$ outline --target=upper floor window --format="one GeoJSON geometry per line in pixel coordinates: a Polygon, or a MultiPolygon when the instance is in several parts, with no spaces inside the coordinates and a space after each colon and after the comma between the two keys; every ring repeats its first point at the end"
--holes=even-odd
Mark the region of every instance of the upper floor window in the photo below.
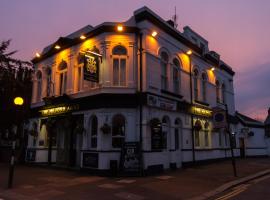
{"type": "Polygon", "coordinates": [[[194,69],[193,73],[193,77],[194,89],[194,99],[197,100],[198,100],[198,95],[199,97],[198,91],[199,93],[198,88],[198,79],[199,73],[197,69],[194,69]]]}
{"type": "Polygon", "coordinates": [[[224,83],[222,85],[222,103],[225,104],[226,102],[226,87],[224,83]]]}
{"type": "Polygon", "coordinates": [[[37,99],[38,101],[41,100],[42,94],[42,73],[39,69],[39,72],[38,70],[36,74],[37,78],[37,99]]]}
{"type": "Polygon", "coordinates": [[[161,52],[161,89],[166,90],[168,89],[168,82],[167,69],[169,58],[168,54],[165,52],[161,52]]]}
{"type": "Polygon", "coordinates": [[[173,89],[175,93],[180,93],[180,89],[181,79],[180,75],[181,77],[180,70],[180,64],[178,60],[179,59],[174,58],[176,59],[173,59],[173,89]]]}
{"type": "Polygon", "coordinates": [[[202,97],[204,102],[208,101],[207,100],[206,97],[207,99],[207,77],[206,73],[203,73],[202,76],[202,97]]]}
{"type": "Polygon", "coordinates": [[[118,114],[114,116],[112,120],[112,147],[115,148],[121,148],[125,140],[125,117],[123,116],[124,115],[118,114]]]}
{"type": "Polygon", "coordinates": [[[51,92],[51,86],[52,82],[51,77],[51,68],[47,67],[46,70],[47,85],[46,96],[50,96],[51,92]]]}
{"type": "Polygon", "coordinates": [[[63,60],[62,60],[59,65],[58,67],[59,75],[59,95],[64,95],[62,94],[66,93],[67,83],[67,62],[63,60]]]}
{"type": "Polygon", "coordinates": [[[113,85],[116,86],[126,86],[126,75],[127,51],[125,47],[119,45],[115,47],[114,47],[112,52],[113,54],[113,85]]]}
{"type": "Polygon", "coordinates": [[[216,81],[216,99],[217,103],[218,103],[222,102],[219,100],[221,99],[220,96],[220,83],[217,79],[216,81]]]}

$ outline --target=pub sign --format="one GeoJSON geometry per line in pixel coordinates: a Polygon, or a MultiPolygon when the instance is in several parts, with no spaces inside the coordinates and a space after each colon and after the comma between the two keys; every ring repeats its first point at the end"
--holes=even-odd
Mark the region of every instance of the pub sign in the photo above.
{"type": "Polygon", "coordinates": [[[94,52],[88,51],[85,54],[84,65],[84,69],[83,67],[84,73],[84,80],[90,81],[93,82],[99,82],[99,71],[100,59],[100,55],[94,52]]]}

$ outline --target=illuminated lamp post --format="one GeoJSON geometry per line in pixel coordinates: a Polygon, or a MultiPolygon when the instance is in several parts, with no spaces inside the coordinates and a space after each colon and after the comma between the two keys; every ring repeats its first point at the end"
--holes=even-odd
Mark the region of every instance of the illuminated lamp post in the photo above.
{"type": "MultiPolygon", "coordinates": [[[[191,108],[193,105],[193,91],[192,86],[193,88],[192,83],[192,70],[191,59],[192,51],[190,50],[189,49],[186,53],[186,54],[189,58],[189,69],[190,85],[190,98],[191,108]]],[[[191,118],[191,128],[192,144],[192,158],[194,164],[195,162],[195,156],[194,139],[194,132],[193,117],[192,108],[191,110],[191,114],[190,112],[191,118]]]]}
{"type": "MultiPolygon", "coordinates": [[[[12,147],[10,163],[9,171],[8,188],[12,188],[13,182],[14,169],[15,161],[15,154],[16,140],[16,136],[18,132],[18,128],[19,124],[17,114],[16,115],[16,134],[15,131],[12,135],[12,147]]],[[[22,97],[15,97],[14,100],[14,104],[17,109],[17,110],[23,105],[24,101],[22,97]]]]}

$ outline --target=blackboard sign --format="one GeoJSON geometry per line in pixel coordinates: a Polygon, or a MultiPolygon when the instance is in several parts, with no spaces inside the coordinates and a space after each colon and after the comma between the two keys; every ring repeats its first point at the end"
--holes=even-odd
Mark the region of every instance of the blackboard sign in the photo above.
{"type": "Polygon", "coordinates": [[[125,142],[123,146],[121,154],[121,158],[120,167],[122,174],[127,175],[137,175],[140,173],[141,163],[141,155],[140,146],[139,142],[125,142]]]}
{"type": "Polygon", "coordinates": [[[93,52],[87,51],[87,54],[85,54],[84,69],[83,67],[84,73],[84,80],[90,81],[93,82],[99,82],[99,64],[100,56],[97,54],[93,52]]]}
{"type": "Polygon", "coordinates": [[[83,155],[83,167],[98,168],[98,162],[99,158],[98,153],[94,153],[84,152],[83,155]]]}
{"type": "Polygon", "coordinates": [[[28,149],[27,152],[26,156],[26,160],[30,162],[34,162],[36,159],[36,150],[34,149],[28,149]]]}
{"type": "Polygon", "coordinates": [[[151,122],[151,148],[154,150],[158,150],[163,148],[163,139],[162,128],[161,123],[157,120],[153,119],[151,122]]]}

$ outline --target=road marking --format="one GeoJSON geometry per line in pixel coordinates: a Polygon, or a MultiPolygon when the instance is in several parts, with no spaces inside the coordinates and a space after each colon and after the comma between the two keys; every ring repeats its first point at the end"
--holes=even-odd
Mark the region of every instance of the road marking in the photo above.
{"type": "Polygon", "coordinates": [[[118,189],[124,187],[122,185],[112,184],[104,184],[97,186],[99,187],[109,189],[118,189]]]}
{"type": "Polygon", "coordinates": [[[136,182],[136,180],[127,179],[124,179],[116,181],[119,183],[127,183],[128,184],[136,182]]]}
{"type": "Polygon", "coordinates": [[[159,176],[155,178],[162,180],[167,180],[173,178],[173,176],[159,176]]]}
{"type": "Polygon", "coordinates": [[[216,199],[217,200],[225,200],[230,198],[239,194],[247,189],[247,186],[244,186],[244,187],[236,189],[231,192],[224,195],[216,199]]]}
{"type": "Polygon", "coordinates": [[[135,194],[127,192],[118,192],[120,193],[116,193],[115,196],[117,196],[119,198],[130,200],[141,200],[145,199],[145,197],[135,194]]]}

